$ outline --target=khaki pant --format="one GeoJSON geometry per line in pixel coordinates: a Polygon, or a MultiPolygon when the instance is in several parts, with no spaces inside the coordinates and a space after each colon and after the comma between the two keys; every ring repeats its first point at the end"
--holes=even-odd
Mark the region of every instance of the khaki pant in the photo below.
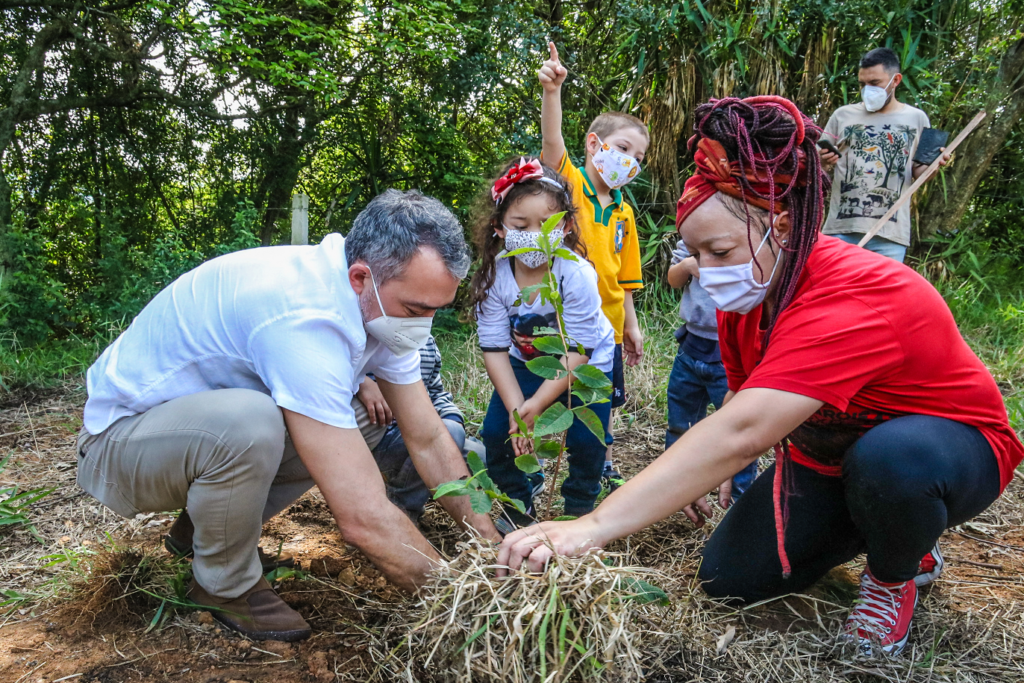
{"type": "Polygon", "coordinates": [[[78,484],[111,510],[130,518],[141,512],[171,511],[186,507],[195,526],[193,571],[196,580],[209,594],[232,599],[252,587],[262,574],[257,552],[262,524],[294,502],[314,484],[288,437],[282,413],[271,397],[249,389],[226,389],[193,394],[169,401],[142,414],[121,418],[98,436],[83,431],[78,440],[79,457],[78,484]]]}

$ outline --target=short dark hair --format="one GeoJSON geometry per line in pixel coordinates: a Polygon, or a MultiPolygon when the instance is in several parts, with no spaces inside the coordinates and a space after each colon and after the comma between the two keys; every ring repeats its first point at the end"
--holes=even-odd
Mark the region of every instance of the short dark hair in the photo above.
{"type": "Polygon", "coordinates": [[[899,58],[895,51],[889,48],[884,47],[870,50],[860,59],[859,68],[863,69],[870,68],[877,65],[881,65],[887,73],[892,74],[900,72],[901,68],[899,58]]]}
{"type": "Polygon", "coordinates": [[[461,280],[468,272],[470,259],[462,228],[457,219],[440,201],[414,190],[404,192],[390,189],[372,200],[356,218],[345,242],[346,257],[349,266],[362,259],[370,268],[378,286],[400,274],[420,248],[429,248],[436,251],[453,277],[461,280]]]}

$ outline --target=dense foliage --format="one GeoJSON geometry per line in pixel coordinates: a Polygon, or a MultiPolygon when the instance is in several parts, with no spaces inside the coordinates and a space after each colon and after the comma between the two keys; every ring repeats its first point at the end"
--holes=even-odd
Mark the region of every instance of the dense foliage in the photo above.
{"type": "Polygon", "coordinates": [[[0,0],[0,241],[2,312],[7,341],[25,345],[70,335],[92,335],[133,314],[162,286],[189,267],[224,251],[286,240],[291,195],[301,190],[310,196],[310,238],[346,228],[364,204],[386,187],[417,188],[439,197],[463,216],[484,179],[506,156],[538,150],[539,89],[535,75],[549,37],[557,41],[570,75],[565,88],[566,140],[577,157],[589,119],[606,108],[631,110],[649,122],[653,140],[645,174],[628,189],[639,212],[649,274],[656,281],[663,267],[680,179],[691,161],[685,148],[693,106],[708,97],[776,92],[791,97],[823,124],[834,107],[856,98],[856,62],[862,51],[885,43],[902,53],[906,82],[900,96],[929,112],[934,126],[955,131],[982,106],[991,116],[957,156],[963,157],[916,202],[920,233],[972,231],[959,247],[1013,265],[1021,263],[1024,231],[1015,219],[1024,195],[1024,38],[1021,0],[765,0],[664,2],[656,0],[411,0],[0,0]]]}

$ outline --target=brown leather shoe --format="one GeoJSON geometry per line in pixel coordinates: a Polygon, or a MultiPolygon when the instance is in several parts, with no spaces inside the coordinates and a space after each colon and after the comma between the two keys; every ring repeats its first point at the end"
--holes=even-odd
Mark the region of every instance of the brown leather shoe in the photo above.
{"type": "MultiPolygon", "coordinates": [[[[194,551],[192,546],[194,530],[194,526],[186,510],[183,509],[172,526],[164,537],[164,545],[169,553],[182,557],[192,557],[194,551]]],[[[258,548],[259,559],[264,573],[268,572],[280,567],[292,567],[296,564],[294,557],[283,553],[279,554],[266,553],[262,548],[258,548]]]]}
{"type": "Polygon", "coordinates": [[[261,577],[255,585],[237,598],[231,599],[219,598],[211,595],[193,580],[187,597],[199,605],[209,608],[213,617],[228,627],[254,640],[276,640],[290,642],[308,638],[311,634],[311,628],[298,612],[289,607],[275,592],[265,578],[261,577]]]}

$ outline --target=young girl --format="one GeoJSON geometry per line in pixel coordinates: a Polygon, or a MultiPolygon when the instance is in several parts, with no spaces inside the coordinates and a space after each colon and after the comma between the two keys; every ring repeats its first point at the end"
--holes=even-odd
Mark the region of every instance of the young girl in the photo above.
{"type": "MultiPolygon", "coordinates": [[[[551,267],[563,299],[565,329],[570,339],[584,348],[585,356],[573,351],[566,357],[570,368],[588,362],[610,377],[613,363],[614,331],[602,311],[595,270],[586,259],[576,228],[574,207],[568,186],[557,173],[533,159],[510,164],[492,186],[489,201],[483,201],[475,229],[475,240],[482,262],[471,283],[480,343],[488,375],[495,387],[481,431],[490,476],[502,491],[526,504],[527,516],[506,505],[505,514],[517,527],[533,523],[532,487],[513,459],[531,449],[528,440],[509,438],[519,431],[512,413],[515,409],[528,426],[556,400],[565,403],[569,379],[544,380],[527,369],[525,362],[541,355],[532,344],[539,328],[558,328],[554,307],[541,302],[535,291],[529,298],[521,295],[522,288],[541,283],[549,267],[541,252],[528,252],[508,259],[502,255],[522,247],[536,246],[542,224],[555,213],[566,212],[562,224],[551,233],[551,239],[580,255],[575,261],[555,257],[551,267]]],[[[567,432],[566,442],[569,474],[562,487],[566,515],[581,516],[590,512],[600,491],[605,445],[577,418],[567,432]]],[[[590,405],[607,432],[611,404],[606,402],[590,405]]]]}

